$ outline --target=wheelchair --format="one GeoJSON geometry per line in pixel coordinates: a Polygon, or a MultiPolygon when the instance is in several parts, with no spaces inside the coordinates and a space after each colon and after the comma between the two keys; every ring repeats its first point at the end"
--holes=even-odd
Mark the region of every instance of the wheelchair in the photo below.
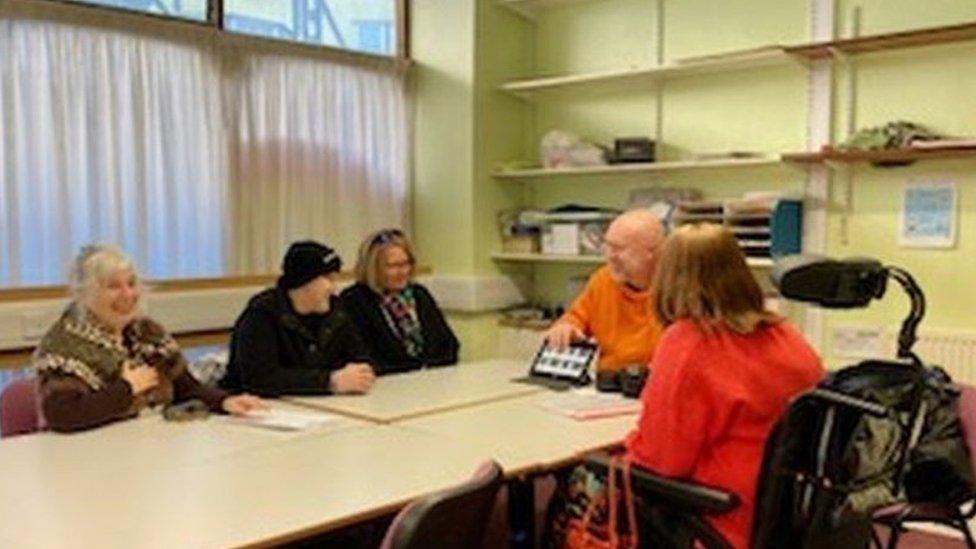
{"type": "MultiPolygon", "coordinates": [[[[957,415],[950,405],[959,394],[949,378],[939,369],[926,367],[911,350],[926,306],[923,293],[908,272],[870,259],[834,260],[810,256],[792,256],[776,262],[772,280],[784,297],[830,308],[858,308],[884,296],[888,279],[896,280],[911,298],[911,309],[900,330],[897,360],[868,360],[832,373],[814,389],[796,397],[767,438],[756,496],[751,546],[756,549],[789,547],[818,548],[883,546],[872,525],[877,510],[902,505],[900,516],[910,518],[913,503],[936,494],[944,507],[959,513],[959,504],[974,499],[972,474],[957,415]],[[918,457],[937,443],[943,459],[933,468],[918,457]]],[[[738,505],[736,495],[717,488],[662,476],[634,465],[629,478],[635,495],[642,547],[701,547],[721,549],[732,547],[705,518],[728,512],[738,505]]],[[[598,474],[607,474],[609,456],[600,454],[587,457],[586,466],[598,474]]],[[[974,547],[962,514],[950,524],[964,527],[968,546],[974,547]]],[[[896,543],[901,523],[893,525],[888,547],[896,543]]]]}

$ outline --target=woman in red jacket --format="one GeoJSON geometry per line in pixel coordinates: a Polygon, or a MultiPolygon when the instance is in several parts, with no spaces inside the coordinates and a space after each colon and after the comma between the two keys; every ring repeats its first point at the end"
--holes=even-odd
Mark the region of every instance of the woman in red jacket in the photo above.
{"type": "Polygon", "coordinates": [[[675,231],[664,244],[655,281],[657,315],[666,328],[652,361],[652,373],[641,395],[644,408],[637,426],[626,439],[627,454],[634,462],[656,472],[731,491],[739,496],[741,504],[729,514],[705,517],[735,548],[749,546],[755,497],[766,438],[794,396],[814,386],[824,374],[821,361],[799,332],[781,317],[765,309],[763,295],[731,231],[715,224],[685,225],[675,231]]]}

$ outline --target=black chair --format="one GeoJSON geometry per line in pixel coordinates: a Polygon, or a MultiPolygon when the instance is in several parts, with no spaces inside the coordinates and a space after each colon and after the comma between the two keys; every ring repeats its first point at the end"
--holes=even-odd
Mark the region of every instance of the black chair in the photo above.
{"type": "Polygon", "coordinates": [[[496,497],[503,480],[502,469],[495,461],[483,463],[470,480],[458,486],[424,497],[409,504],[396,517],[388,529],[380,549],[415,549],[435,547],[442,549],[464,549],[481,546],[494,505],[496,497]]]}

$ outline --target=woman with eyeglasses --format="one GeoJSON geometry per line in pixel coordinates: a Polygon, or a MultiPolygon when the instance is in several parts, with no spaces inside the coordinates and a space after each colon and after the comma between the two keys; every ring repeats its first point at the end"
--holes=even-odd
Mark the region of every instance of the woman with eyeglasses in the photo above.
{"type": "Polygon", "coordinates": [[[429,291],[423,286],[413,281],[415,258],[409,241],[401,230],[387,229],[369,235],[360,247],[355,269],[356,283],[342,292],[340,299],[344,309],[357,326],[380,374],[408,371],[429,366],[441,366],[455,364],[458,358],[459,342],[429,291]]]}
{"type": "Polygon", "coordinates": [[[49,429],[62,432],[83,430],[135,416],[146,407],[196,399],[211,410],[241,415],[267,407],[258,397],[247,395],[232,395],[222,390],[200,384],[189,373],[186,362],[175,340],[158,324],[140,313],[141,284],[134,265],[122,252],[110,246],[94,245],[85,247],[74,261],[70,274],[70,287],[74,298],[65,311],[43,337],[32,358],[32,365],[38,374],[41,409],[49,429]]]}

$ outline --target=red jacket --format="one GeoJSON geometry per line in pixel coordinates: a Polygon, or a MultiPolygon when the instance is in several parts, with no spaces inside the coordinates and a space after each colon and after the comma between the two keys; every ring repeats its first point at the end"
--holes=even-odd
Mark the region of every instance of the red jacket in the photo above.
{"type": "Polygon", "coordinates": [[[725,329],[708,335],[689,320],[682,320],[669,327],[660,341],[651,364],[652,374],[642,393],[643,411],[636,428],[625,441],[628,454],[635,462],[664,475],[683,478],[736,493],[742,502],[731,513],[707,518],[735,547],[747,547],[749,543],[755,496],[766,438],[792,397],[814,386],[824,374],[820,360],[801,335],[785,321],[762,326],[749,335],[740,335],[725,329]]]}

